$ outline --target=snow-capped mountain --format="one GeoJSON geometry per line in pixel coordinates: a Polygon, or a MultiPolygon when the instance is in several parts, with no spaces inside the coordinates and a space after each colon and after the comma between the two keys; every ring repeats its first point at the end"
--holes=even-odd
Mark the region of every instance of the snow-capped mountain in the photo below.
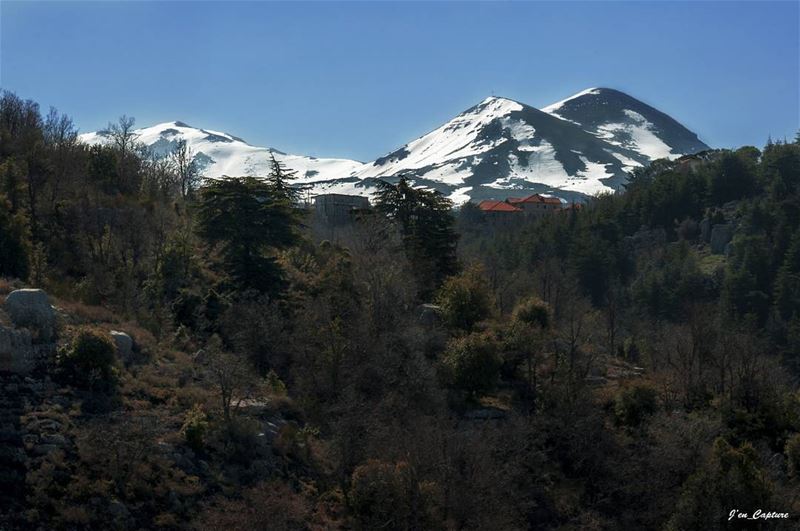
{"type": "Polygon", "coordinates": [[[585,90],[566,99],[543,108],[543,111],[573,123],[614,145],[631,149],[643,155],[642,162],[663,158],[672,158],[709,149],[697,136],[668,115],[620,91],[606,88],[594,88],[585,90]]]}
{"type": "Polygon", "coordinates": [[[490,97],[435,130],[376,160],[356,173],[359,178],[396,178],[403,174],[417,183],[438,189],[455,200],[494,198],[537,192],[549,193],[567,198],[576,198],[619,189],[633,169],[659,158],[671,158],[708,149],[694,134],[665,114],[619,91],[599,88],[587,90],[540,110],[519,102],[499,97],[490,97]]]}
{"type": "MultiPolygon", "coordinates": [[[[180,140],[185,140],[203,176],[209,178],[221,178],[225,176],[267,176],[270,170],[271,155],[298,173],[296,183],[330,191],[350,191],[350,186],[342,182],[325,182],[334,177],[348,175],[362,166],[361,162],[345,159],[320,158],[287,154],[272,148],[258,147],[250,145],[240,138],[226,133],[193,127],[179,121],[158,124],[134,131],[136,141],[144,145],[158,156],[168,155],[174,149],[180,140]]],[[[110,137],[105,131],[81,134],[81,141],[91,144],[102,144],[110,142],[110,137]]]]}
{"type": "Polygon", "coordinates": [[[433,131],[364,167],[356,175],[361,178],[389,178],[404,175],[416,183],[436,188],[455,200],[495,198],[534,192],[555,193],[569,197],[591,195],[605,191],[613,191],[627,179],[629,171],[641,164],[642,158],[639,153],[624,147],[612,145],[575,124],[516,101],[499,97],[490,97],[433,131]]]}
{"type": "MultiPolygon", "coordinates": [[[[181,122],[169,122],[136,131],[137,139],[158,154],[166,154],[182,139],[186,140],[205,176],[211,178],[246,175],[265,176],[269,171],[270,154],[298,173],[297,183],[315,193],[329,192],[371,195],[377,179],[396,180],[404,176],[417,185],[436,189],[457,202],[473,199],[501,198],[529,193],[548,193],[570,199],[579,199],[602,192],[618,190],[634,169],[658,158],[672,158],[708,149],[694,134],[669,116],[621,92],[612,89],[592,88],[540,110],[519,102],[501,97],[489,97],[431,132],[372,162],[366,163],[345,159],[326,159],[286,154],[274,149],[253,146],[230,134],[191,127],[181,122]]],[[[107,134],[99,132],[80,136],[87,143],[108,142],[107,134]]]]}

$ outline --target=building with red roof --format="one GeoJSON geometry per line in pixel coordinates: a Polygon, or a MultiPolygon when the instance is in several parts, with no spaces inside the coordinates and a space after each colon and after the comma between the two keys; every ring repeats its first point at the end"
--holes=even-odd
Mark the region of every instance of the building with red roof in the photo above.
{"type": "Polygon", "coordinates": [[[504,201],[492,200],[484,200],[479,203],[478,207],[481,211],[486,212],[500,212],[505,213],[518,212],[522,212],[523,210],[515,206],[504,201]]]}
{"type": "Polygon", "coordinates": [[[479,210],[488,218],[495,219],[504,219],[517,218],[519,213],[529,216],[540,217],[552,213],[561,211],[568,206],[558,198],[537,194],[533,194],[523,198],[509,197],[505,201],[493,200],[483,200],[478,205],[479,210]]]}
{"type": "Polygon", "coordinates": [[[521,209],[527,214],[540,216],[550,212],[562,209],[563,207],[561,200],[555,197],[544,196],[539,194],[533,194],[523,198],[508,198],[507,201],[509,204],[521,209]]]}

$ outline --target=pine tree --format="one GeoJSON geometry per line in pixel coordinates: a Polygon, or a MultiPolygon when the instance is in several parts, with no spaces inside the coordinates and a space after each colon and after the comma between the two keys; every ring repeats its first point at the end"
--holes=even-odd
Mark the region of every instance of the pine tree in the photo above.
{"type": "Polygon", "coordinates": [[[270,152],[271,161],[270,162],[271,170],[266,180],[272,188],[277,198],[282,198],[290,204],[295,204],[299,198],[299,189],[290,186],[289,182],[297,178],[297,172],[288,168],[281,162],[275,158],[274,153],[270,152]]]}
{"type": "Polygon", "coordinates": [[[283,288],[282,273],[273,256],[275,250],[288,247],[297,241],[296,226],[297,220],[284,197],[279,196],[272,185],[251,177],[245,177],[214,181],[200,189],[200,201],[198,213],[199,233],[209,244],[220,245],[223,265],[227,273],[241,290],[253,289],[263,293],[276,294],[283,288]]]}
{"type": "Polygon", "coordinates": [[[453,228],[454,219],[451,213],[452,202],[438,192],[411,187],[405,178],[401,178],[396,186],[383,181],[379,181],[375,204],[375,209],[397,224],[402,236],[407,257],[414,267],[419,279],[421,295],[427,297],[441,285],[445,278],[458,272],[456,249],[458,237],[453,228]]]}

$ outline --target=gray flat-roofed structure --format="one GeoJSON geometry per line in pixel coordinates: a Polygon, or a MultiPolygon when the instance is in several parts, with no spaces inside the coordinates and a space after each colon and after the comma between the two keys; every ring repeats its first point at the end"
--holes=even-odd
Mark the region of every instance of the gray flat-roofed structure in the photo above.
{"type": "Polygon", "coordinates": [[[356,211],[368,209],[370,208],[369,200],[363,196],[340,194],[323,194],[314,197],[314,206],[315,212],[318,218],[326,223],[335,225],[347,223],[353,220],[353,215],[356,211]]]}

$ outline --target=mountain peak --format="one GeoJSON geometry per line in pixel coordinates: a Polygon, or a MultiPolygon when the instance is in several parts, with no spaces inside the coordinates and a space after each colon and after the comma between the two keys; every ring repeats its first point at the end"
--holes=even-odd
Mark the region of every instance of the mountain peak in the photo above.
{"type": "Polygon", "coordinates": [[[637,99],[619,90],[607,88],[590,88],[544,108],[542,110],[558,118],[580,126],[584,130],[615,146],[631,150],[643,155],[650,160],[662,158],[674,158],[681,155],[705,150],[709,148],[697,136],[668,115],[637,99]]]}
{"type": "Polygon", "coordinates": [[[501,96],[491,95],[482,100],[481,104],[483,104],[495,101],[502,102],[508,102],[517,104],[522,105],[522,103],[512,99],[501,96]]]}
{"type": "Polygon", "coordinates": [[[592,94],[599,94],[604,91],[613,90],[604,88],[590,87],[574,94],[562,100],[542,108],[541,111],[553,114],[553,113],[561,108],[566,103],[584,96],[592,94]]]}

